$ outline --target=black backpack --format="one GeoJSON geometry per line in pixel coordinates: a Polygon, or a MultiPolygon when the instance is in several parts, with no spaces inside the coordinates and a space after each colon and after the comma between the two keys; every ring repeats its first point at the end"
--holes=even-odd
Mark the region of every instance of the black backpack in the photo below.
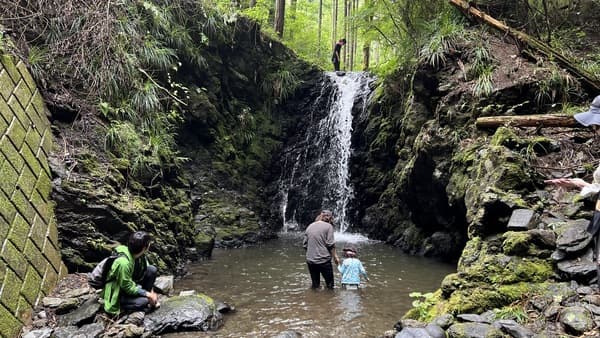
{"type": "Polygon", "coordinates": [[[124,253],[121,252],[117,253],[113,253],[108,257],[105,258],[97,264],[93,271],[88,274],[88,283],[92,288],[97,289],[103,289],[107,281],[108,274],[110,270],[115,259],[122,257],[127,257],[124,253]]]}

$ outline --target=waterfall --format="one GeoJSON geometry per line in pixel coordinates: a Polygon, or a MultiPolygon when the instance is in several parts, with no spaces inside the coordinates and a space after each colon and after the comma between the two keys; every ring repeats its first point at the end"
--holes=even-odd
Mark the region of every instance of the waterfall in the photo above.
{"type": "Polygon", "coordinates": [[[344,76],[338,76],[332,72],[327,72],[320,94],[315,100],[308,115],[309,125],[296,143],[287,146],[284,152],[281,177],[279,183],[280,210],[283,220],[283,231],[296,230],[299,225],[308,225],[314,218],[319,210],[328,209],[333,212],[337,229],[342,233],[349,228],[348,207],[354,197],[349,175],[349,164],[352,151],[351,147],[353,112],[364,110],[370,93],[369,84],[373,79],[363,72],[349,72],[344,76]]]}

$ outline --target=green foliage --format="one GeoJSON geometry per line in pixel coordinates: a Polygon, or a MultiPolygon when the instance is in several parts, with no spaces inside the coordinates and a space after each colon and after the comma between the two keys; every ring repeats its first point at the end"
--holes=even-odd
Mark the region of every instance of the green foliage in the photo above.
{"type": "Polygon", "coordinates": [[[423,294],[419,292],[413,292],[408,295],[412,298],[418,298],[412,302],[412,306],[417,312],[420,319],[426,319],[428,315],[430,308],[435,304],[436,298],[434,293],[427,293],[423,294]]]}
{"type": "Polygon", "coordinates": [[[37,81],[43,81],[46,77],[46,73],[44,69],[49,62],[49,54],[46,48],[38,46],[32,46],[29,50],[27,61],[29,68],[32,75],[37,81]]]}
{"type": "Polygon", "coordinates": [[[483,96],[487,96],[491,94],[493,90],[493,82],[492,78],[494,69],[492,65],[487,65],[481,67],[478,71],[479,73],[477,78],[473,87],[473,94],[479,97],[483,96]]]}
{"type": "Polygon", "coordinates": [[[183,61],[201,69],[206,67],[206,61],[198,48],[211,43],[211,39],[224,40],[219,30],[228,22],[212,7],[205,8],[202,2],[143,0],[135,2],[111,2],[109,7],[104,0],[81,1],[68,0],[49,6],[43,2],[26,0],[21,6],[10,6],[4,14],[18,19],[11,21],[14,30],[25,32],[19,36],[31,40],[18,42],[29,45],[27,62],[37,81],[59,83],[66,88],[78,88],[72,94],[84,110],[96,110],[108,121],[104,148],[129,164],[128,174],[149,184],[162,177],[166,171],[176,170],[182,160],[175,149],[175,131],[186,105],[187,88],[174,79],[183,61]]]}
{"type": "Polygon", "coordinates": [[[428,64],[434,68],[439,68],[445,65],[446,59],[446,55],[454,49],[455,49],[457,43],[466,34],[462,24],[449,15],[441,15],[438,20],[433,20],[430,24],[425,25],[425,29],[429,37],[429,38],[424,44],[420,51],[420,60],[428,64]]]}
{"type": "Polygon", "coordinates": [[[300,86],[301,80],[295,75],[293,71],[285,69],[282,69],[268,74],[263,81],[261,86],[265,94],[271,96],[279,102],[285,100],[294,93],[296,89],[300,86]]]}
{"type": "Polygon", "coordinates": [[[528,316],[522,306],[518,304],[512,305],[504,307],[500,309],[495,309],[494,312],[497,319],[511,319],[517,322],[522,324],[528,321],[528,316]]]}
{"type": "Polygon", "coordinates": [[[579,91],[579,86],[573,76],[563,71],[554,63],[550,63],[550,68],[541,68],[536,71],[542,73],[541,77],[538,81],[538,87],[536,93],[536,102],[539,106],[560,101],[565,103],[569,101],[570,97],[579,91]]]}

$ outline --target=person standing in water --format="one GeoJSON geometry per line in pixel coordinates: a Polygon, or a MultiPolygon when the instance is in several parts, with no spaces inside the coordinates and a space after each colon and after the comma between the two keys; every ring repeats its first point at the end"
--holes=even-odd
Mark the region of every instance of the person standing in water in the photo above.
{"type": "Polygon", "coordinates": [[[346,39],[342,38],[335,44],[332,57],[332,62],[334,66],[334,69],[336,72],[340,70],[340,57],[341,47],[346,44],[346,39]]]}
{"type": "Polygon", "coordinates": [[[335,244],[332,212],[328,210],[322,210],[314,222],[309,225],[304,233],[303,246],[306,251],[306,260],[312,283],[311,288],[316,289],[320,287],[320,278],[322,274],[328,289],[333,289],[334,285],[333,268],[331,263],[332,257],[337,266],[339,263],[339,259],[336,253],[335,244]]]}
{"type": "Polygon", "coordinates": [[[366,281],[369,281],[366,271],[363,266],[362,262],[357,258],[357,251],[355,247],[351,245],[346,245],[343,250],[343,257],[345,258],[342,263],[338,265],[338,269],[342,275],[341,282],[342,288],[350,290],[358,289],[361,281],[360,277],[363,276],[366,281]]]}

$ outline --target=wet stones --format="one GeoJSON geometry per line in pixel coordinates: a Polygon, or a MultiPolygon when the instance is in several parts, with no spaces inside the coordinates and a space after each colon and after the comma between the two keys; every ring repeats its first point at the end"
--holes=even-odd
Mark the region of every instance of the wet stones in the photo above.
{"type": "Polygon", "coordinates": [[[589,223],[590,222],[586,220],[580,219],[581,220],[570,221],[564,232],[560,233],[557,239],[556,244],[557,248],[564,251],[568,253],[581,251],[588,246],[592,239],[592,238],[586,230],[589,223]]]}
{"type": "Polygon", "coordinates": [[[73,311],[60,317],[59,320],[59,326],[80,326],[85,323],[91,323],[93,320],[97,312],[101,309],[101,305],[98,301],[98,299],[96,296],[92,296],[85,301],[82,305],[73,311]]]}
{"type": "Polygon", "coordinates": [[[592,317],[589,311],[583,307],[579,306],[573,306],[571,307],[567,307],[561,310],[560,315],[560,322],[565,326],[565,331],[579,335],[584,332],[591,330],[595,325],[592,317]]]}
{"type": "MultiPolygon", "coordinates": [[[[43,299],[30,325],[24,329],[23,336],[28,338],[71,337],[91,338],[100,337],[147,337],[164,332],[193,331],[202,331],[215,330],[223,324],[223,313],[235,311],[234,307],[222,302],[218,302],[205,295],[191,291],[185,296],[170,297],[161,295],[159,299],[162,305],[157,309],[147,314],[141,311],[112,317],[102,312],[102,302],[97,293],[93,292],[87,285],[87,279],[81,278],[77,275],[68,275],[63,281],[67,281],[49,297],[43,299]],[[58,312],[62,308],[66,313],[58,312]]],[[[157,280],[160,289],[165,293],[171,293],[173,276],[160,276],[157,280]]]]}

